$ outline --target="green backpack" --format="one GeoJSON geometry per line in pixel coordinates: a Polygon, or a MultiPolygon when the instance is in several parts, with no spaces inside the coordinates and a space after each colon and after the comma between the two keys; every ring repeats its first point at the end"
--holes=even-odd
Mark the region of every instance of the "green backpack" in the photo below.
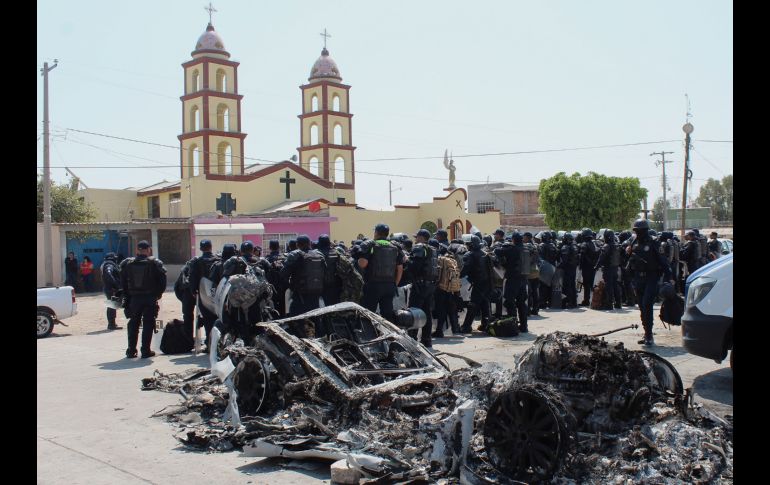
{"type": "Polygon", "coordinates": [[[342,287],[340,297],[341,302],[347,301],[360,303],[362,297],[364,282],[363,278],[355,269],[350,258],[340,253],[337,265],[337,274],[342,282],[342,287]]]}

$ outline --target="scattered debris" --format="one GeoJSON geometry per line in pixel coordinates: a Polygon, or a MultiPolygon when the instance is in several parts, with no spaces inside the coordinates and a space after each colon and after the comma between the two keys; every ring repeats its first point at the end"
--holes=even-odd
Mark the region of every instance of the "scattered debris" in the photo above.
{"type": "Polygon", "coordinates": [[[188,446],[209,451],[243,450],[247,456],[276,456],[293,459],[320,458],[336,462],[334,471],[351,481],[360,474],[361,483],[387,483],[417,481],[448,483],[682,483],[732,483],[732,424],[701,411],[685,393],[679,375],[669,362],[652,353],[633,351],[596,337],[562,332],[541,336],[519,357],[513,370],[490,364],[449,372],[438,359],[395,326],[353,303],[344,303],[292,318],[257,325],[257,337],[246,346],[241,340],[223,347],[220,357],[231,360],[234,369],[220,378],[200,369],[169,375],[158,372],[143,381],[143,388],[183,394],[184,403],[157,412],[179,426],[177,438],[188,446]]]}

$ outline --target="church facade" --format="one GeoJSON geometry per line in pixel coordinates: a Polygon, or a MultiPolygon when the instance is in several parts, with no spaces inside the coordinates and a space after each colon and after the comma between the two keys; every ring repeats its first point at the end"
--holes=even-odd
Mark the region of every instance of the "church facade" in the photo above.
{"type": "Polygon", "coordinates": [[[352,114],[349,110],[350,85],[343,84],[339,68],[325,47],[312,66],[307,83],[300,86],[302,109],[299,115],[300,144],[297,157],[277,163],[249,163],[244,144],[247,134],[242,131],[238,71],[239,63],[232,60],[219,34],[210,22],[197,42],[190,59],[183,63],[184,84],[180,98],[182,107],[179,180],[161,182],[145,187],[122,190],[83,189],[80,194],[97,207],[100,218],[107,221],[189,221],[192,253],[199,238],[236,242],[247,239],[266,246],[270,238],[282,240],[304,233],[314,238],[323,233],[347,243],[362,234],[370,238],[375,223],[387,222],[393,231],[412,234],[420,228],[447,228],[456,237],[474,227],[489,233],[500,225],[499,213],[469,214],[465,209],[467,194],[463,188],[450,190],[431,201],[414,206],[397,206],[387,211],[366,210],[355,204],[355,148],[352,137],[352,114]],[[212,229],[225,223],[229,228],[212,229]]]}

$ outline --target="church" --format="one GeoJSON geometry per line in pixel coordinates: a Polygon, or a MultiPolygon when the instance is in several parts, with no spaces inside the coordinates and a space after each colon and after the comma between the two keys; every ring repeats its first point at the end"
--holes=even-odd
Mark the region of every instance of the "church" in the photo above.
{"type": "MultiPolygon", "coordinates": [[[[210,22],[196,43],[190,59],[182,63],[184,82],[180,98],[182,111],[179,158],[180,180],[159,182],[145,187],[116,190],[85,188],[79,193],[97,208],[99,223],[88,225],[93,229],[112,229],[117,223],[123,232],[138,233],[138,227],[150,237],[156,255],[165,260],[163,253],[181,247],[183,253],[170,259],[181,260],[197,253],[197,241],[203,238],[211,239],[217,251],[226,242],[240,242],[247,239],[265,247],[270,239],[285,241],[303,233],[315,238],[324,233],[347,244],[361,235],[371,237],[374,225],[380,222],[390,224],[391,231],[412,234],[422,227],[432,231],[444,227],[456,238],[474,227],[488,234],[500,225],[500,212],[468,213],[465,208],[468,196],[465,188],[455,188],[453,182],[442,195],[414,206],[397,205],[388,211],[368,210],[356,205],[355,151],[352,136],[352,114],[350,110],[350,85],[343,83],[340,69],[325,46],[311,67],[307,81],[300,88],[302,110],[299,114],[300,145],[292,159],[274,163],[249,163],[244,144],[247,134],[242,131],[238,72],[239,62],[232,60],[222,37],[210,22]],[[179,242],[163,242],[163,236],[171,227],[187,229],[175,237],[179,242]]],[[[61,229],[67,231],[84,230],[85,225],[61,229]]]]}

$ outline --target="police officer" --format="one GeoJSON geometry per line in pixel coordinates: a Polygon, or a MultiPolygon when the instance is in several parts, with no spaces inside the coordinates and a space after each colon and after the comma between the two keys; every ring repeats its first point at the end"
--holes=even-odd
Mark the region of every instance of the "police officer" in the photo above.
{"type": "MultiPolygon", "coordinates": [[[[428,243],[431,238],[430,231],[421,228],[414,236],[416,241],[410,253],[410,273],[412,277],[412,286],[408,306],[422,309],[426,315],[426,322],[422,330],[420,341],[425,347],[432,348],[432,331],[433,317],[432,310],[439,272],[438,259],[438,250],[428,243]]],[[[411,337],[416,339],[418,330],[408,330],[411,337]]]]}
{"type": "Polygon", "coordinates": [[[523,235],[515,231],[511,237],[513,243],[507,243],[496,249],[495,254],[504,260],[505,274],[504,304],[508,315],[518,315],[519,331],[523,333],[528,332],[528,315],[527,294],[528,284],[527,280],[529,269],[524,267],[522,263],[524,259],[523,254],[525,250],[523,240],[523,235]]]}
{"type": "Polygon", "coordinates": [[[280,277],[280,272],[286,257],[280,253],[280,244],[278,240],[269,240],[269,252],[265,258],[268,264],[268,268],[266,272],[266,277],[269,283],[274,287],[273,298],[273,303],[274,307],[281,317],[286,316],[285,303],[285,294],[286,288],[281,284],[280,277]]]}
{"type": "MultiPolygon", "coordinates": [[[[216,313],[213,313],[200,303],[200,285],[202,278],[208,277],[212,267],[220,258],[212,253],[212,242],[206,238],[200,241],[199,247],[202,253],[199,257],[193,259],[190,268],[190,282],[189,287],[193,297],[197,303],[199,312],[198,327],[203,326],[205,328],[207,347],[210,340],[209,336],[217,317],[216,313]]],[[[192,319],[189,328],[192,332],[192,319]]],[[[187,319],[184,324],[187,326],[187,319]]]]}
{"type": "Polygon", "coordinates": [[[394,318],[393,299],[396,295],[396,290],[404,271],[405,255],[396,245],[387,239],[390,230],[388,225],[380,223],[374,227],[374,239],[363,241],[357,255],[358,266],[363,272],[365,284],[363,289],[362,306],[374,312],[379,304],[381,316],[393,322],[394,318]]]}
{"type": "Polygon", "coordinates": [[[332,246],[329,235],[323,234],[318,237],[317,247],[318,251],[322,253],[326,262],[326,267],[323,292],[322,296],[324,301],[325,306],[330,306],[340,302],[340,296],[342,289],[342,281],[338,273],[338,267],[339,259],[345,256],[334,246],[332,246]]]}
{"type": "Polygon", "coordinates": [[[722,253],[722,245],[718,238],[718,232],[711,232],[709,238],[708,244],[709,260],[712,261],[721,257],[722,253]]]}
{"type": "MultiPolygon", "coordinates": [[[[523,235],[523,242],[525,249],[529,250],[531,259],[531,268],[537,268],[537,271],[531,271],[527,277],[528,309],[529,315],[537,316],[539,314],[540,294],[539,289],[540,285],[538,260],[540,258],[537,245],[533,241],[533,237],[531,232],[525,232],[523,235]]],[[[527,271],[527,268],[522,268],[523,271],[527,271]]]]}
{"type": "Polygon", "coordinates": [[[295,239],[290,239],[287,243],[287,248],[286,252],[288,253],[297,249],[297,240],[295,239]]]}
{"type": "Polygon", "coordinates": [[[162,296],[167,284],[166,269],[160,260],[150,256],[150,246],[147,241],[143,240],[137,244],[137,257],[128,258],[121,263],[121,283],[124,293],[128,299],[127,305],[130,317],[128,324],[128,347],[126,351],[126,358],[132,358],[137,356],[137,346],[140,319],[143,323],[141,353],[141,358],[147,358],[156,355],[150,348],[155,325],[157,302],[162,296]]]}
{"type": "Polygon", "coordinates": [[[708,252],[708,243],[707,239],[705,235],[701,235],[698,228],[693,228],[691,229],[695,234],[695,239],[698,243],[700,253],[699,260],[699,268],[709,263],[708,252]]]}
{"type": "MultiPolygon", "coordinates": [[[[106,254],[104,261],[101,266],[101,271],[103,286],[105,297],[109,300],[113,297],[117,296],[122,292],[121,288],[120,275],[117,256],[113,251],[106,254]]],[[[119,330],[124,328],[116,324],[116,309],[108,306],[106,310],[106,314],[108,325],[107,330],[119,330]]]]}
{"type": "Polygon", "coordinates": [[[490,319],[490,295],[492,288],[491,274],[492,264],[487,254],[483,252],[481,239],[474,234],[468,244],[468,250],[463,257],[463,266],[461,272],[461,277],[468,277],[471,284],[471,295],[464,321],[460,329],[461,333],[467,334],[472,333],[472,323],[479,312],[481,313],[481,324],[480,329],[486,329],[490,319]]]}
{"type": "Polygon", "coordinates": [[[615,241],[614,231],[608,229],[604,232],[603,237],[604,243],[600,250],[599,257],[595,269],[602,268],[602,277],[605,283],[605,302],[607,307],[611,308],[614,298],[614,309],[622,309],[622,298],[621,289],[618,280],[618,272],[621,261],[622,248],[615,241]]]}
{"type": "MultiPolygon", "coordinates": [[[[498,319],[502,318],[503,302],[503,278],[495,278],[493,274],[493,280],[495,284],[493,294],[491,302],[495,307],[494,317],[498,319]]],[[[490,254],[494,255],[494,249],[501,247],[505,242],[505,233],[500,227],[493,232],[493,240],[487,252],[490,254]]],[[[501,266],[496,256],[493,260],[495,267],[500,268],[501,266]]]]}
{"type": "Polygon", "coordinates": [[[619,236],[619,240],[622,249],[621,256],[621,287],[624,305],[627,306],[634,306],[636,298],[635,297],[632,282],[632,275],[628,265],[629,256],[626,251],[627,247],[630,245],[632,233],[629,231],[622,231],[619,236]]]}
{"type": "Polygon", "coordinates": [[[230,260],[237,252],[235,244],[229,243],[224,245],[218,259],[211,266],[208,277],[212,282],[212,286],[216,288],[223,277],[223,273],[224,263],[230,260]]]}
{"type": "Polygon", "coordinates": [[[562,239],[562,244],[560,250],[560,257],[558,267],[563,270],[563,282],[562,287],[567,299],[566,308],[575,308],[577,304],[576,275],[576,271],[579,260],[579,253],[577,248],[574,244],[574,237],[570,232],[566,232],[562,239]]]}
{"type": "Polygon", "coordinates": [[[326,268],[326,261],[323,254],[316,249],[311,249],[311,241],[307,235],[299,235],[297,239],[297,249],[288,254],[281,270],[281,279],[285,287],[292,289],[292,294],[289,312],[289,316],[295,316],[320,307],[320,298],[323,293],[326,268]]]}
{"type": "Polygon", "coordinates": [[[697,239],[696,233],[692,230],[688,230],[685,235],[686,242],[680,252],[680,259],[685,262],[687,268],[688,274],[694,273],[700,266],[700,245],[697,239]]]}
{"type": "Polygon", "coordinates": [[[653,324],[653,307],[657,293],[657,287],[659,278],[662,273],[664,281],[671,281],[671,272],[668,263],[660,253],[658,242],[653,240],[649,234],[649,222],[645,219],[640,219],[634,222],[633,229],[635,237],[632,243],[626,248],[626,252],[629,256],[629,265],[633,275],[633,283],[640,311],[640,316],[644,329],[644,337],[638,343],[648,346],[654,345],[652,330],[653,324]]]}
{"type": "Polygon", "coordinates": [[[592,230],[588,228],[584,228],[581,233],[582,237],[582,241],[579,246],[580,269],[582,274],[584,297],[579,306],[589,306],[595,278],[595,269],[598,259],[599,253],[594,241],[594,234],[592,230]]]}
{"type": "Polygon", "coordinates": [[[435,234],[434,238],[440,245],[444,247],[448,247],[450,243],[448,239],[448,232],[444,229],[438,229],[435,234]]]}
{"type": "Polygon", "coordinates": [[[182,304],[182,312],[185,331],[188,335],[192,336],[195,313],[196,298],[192,291],[190,280],[191,267],[197,258],[193,258],[185,263],[174,286],[174,291],[176,296],[182,304]]]}
{"type": "Polygon", "coordinates": [[[666,261],[671,269],[673,275],[675,274],[673,266],[674,260],[674,248],[672,242],[673,233],[669,231],[663,231],[658,235],[659,249],[661,254],[666,261]]]}
{"type": "MultiPolygon", "coordinates": [[[[538,253],[542,260],[551,264],[555,268],[557,265],[559,253],[556,246],[553,242],[552,235],[549,231],[544,231],[541,235],[541,242],[538,247],[538,253]]],[[[550,306],[551,292],[551,285],[541,281],[540,284],[540,290],[541,302],[540,307],[544,308],[550,306]]]]}
{"type": "Polygon", "coordinates": [[[240,247],[240,254],[233,256],[226,260],[224,260],[222,274],[223,277],[229,277],[238,274],[247,274],[250,267],[252,268],[256,267],[260,260],[254,256],[254,245],[252,241],[248,240],[243,242],[240,247]]]}

